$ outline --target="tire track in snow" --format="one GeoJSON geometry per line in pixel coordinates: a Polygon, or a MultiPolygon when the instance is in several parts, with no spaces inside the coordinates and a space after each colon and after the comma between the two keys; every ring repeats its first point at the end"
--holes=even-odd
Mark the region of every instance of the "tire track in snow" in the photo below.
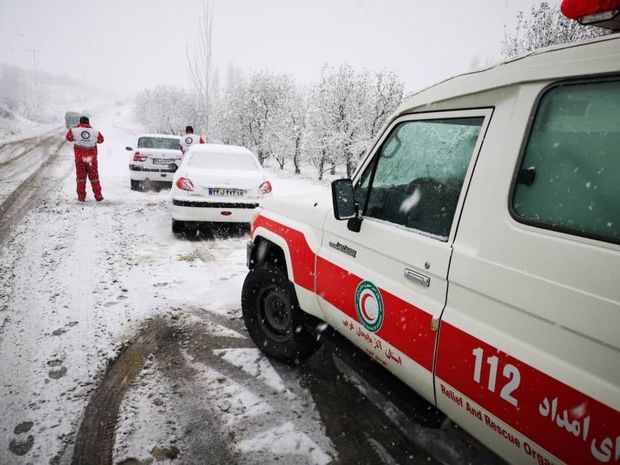
{"type": "Polygon", "coordinates": [[[122,399],[137,377],[150,354],[155,353],[164,340],[174,331],[161,320],[150,320],[133,343],[126,348],[111,366],[86,407],[77,435],[71,465],[112,465],[112,459],[115,437],[115,431],[118,413],[122,399]]]}
{"type": "MultiPolygon", "coordinates": [[[[4,198],[0,191],[0,243],[6,240],[12,228],[19,222],[38,200],[44,198],[65,179],[73,169],[72,161],[68,151],[61,151],[67,142],[63,139],[59,141],[57,137],[50,137],[40,143],[36,150],[42,149],[45,160],[37,169],[31,166],[14,166],[12,162],[0,169],[0,178],[6,184],[13,176],[13,171],[26,172],[33,170],[32,174],[26,176],[23,180],[15,181],[15,185],[11,186],[11,193],[4,198]]],[[[33,153],[34,149],[27,152],[29,154],[33,153]]],[[[38,163],[38,158],[32,164],[38,163]]]]}

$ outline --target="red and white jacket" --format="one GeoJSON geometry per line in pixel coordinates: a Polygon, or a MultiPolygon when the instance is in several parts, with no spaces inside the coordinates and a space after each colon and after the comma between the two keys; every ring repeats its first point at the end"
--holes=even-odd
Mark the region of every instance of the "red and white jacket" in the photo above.
{"type": "Polygon", "coordinates": [[[71,142],[74,142],[74,149],[75,155],[97,155],[97,144],[103,143],[104,139],[103,135],[89,124],[85,123],[81,123],[77,126],[69,129],[66,135],[66,139],[71,142]]]}
{"type": "Polygon", "coordinates": [[[195,144],[204,144],[205,140],[200,135],[189,133],[181,137],[180,146],[182,152],[185,153],[189,147],[195,144]]]}

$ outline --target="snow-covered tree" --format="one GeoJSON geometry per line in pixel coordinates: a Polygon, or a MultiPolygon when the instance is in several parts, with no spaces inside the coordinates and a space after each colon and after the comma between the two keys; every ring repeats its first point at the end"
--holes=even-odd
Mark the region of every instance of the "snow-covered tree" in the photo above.
{"type": "Polygon", "coordinates": [[[288,122],[292,139],[291,148],[293,165],[295,174],[300,174],[302,170],[300,166],[304,151],[305,136],[307,131],[308,101],[307,93],[304,89],[297,88],[293,92],[290,101],[290,109],[287,115],[288,122]]]}
{"type": "Polygon", "coordinates": [[[248,125],[248,133],[252,146],[255,150],[261,164],[277,150],[281,148],[280,134],[283,129],[283,116],[290,100],[293,89],[292,79],[286,75],[277,75],[267,71],[252,74],[248,83],[248,101],[247,109],[248,125]]]}
{"type": "Polygon", "coordinates": [[[189,93],[184,90],[169,86],[159,86],[151,90],[144,90],[135,97],[134,112],[137,118],[149,131],[172,134],[182,134],[186,125],[196,125],[196,121],[200,119],[200,110],[197,104],[197,99],[195,95],[189,93]]]}
{"type": "Polygon", "coordinates": [[[211,127],[211,133],[212,139],[227,144],[246,146],[250,143],[247,134],[247,120],[246,116],[247,106],[247,82],[238,72],[229,70],[226,88],[218,99],[218,105],[215,107],[211,127]]]}
{"type": "Polygon", "coordinates": [[[216,134],[217,138],[225,143],[242,145],[253,151],[257,156],[261,164],[268,158],[274,155],[282,168],[288,159],[286,152],[289,136],[289,128],[286,123],[294,94],[295,84],[290,76],[275,74],[269,71],[254,72],[247,80],[235,73],[229,81],[221,100],[221,107],[217,110],[216,134]]]}
{"type": "Polygon", "coordinates": [[[609,33],[607,30],[593,26],[583,26],[576,21],[569,19],[562,15],[557,6],[551,6],[546,2],[541,2],[538,6],[534,6],[527,15],[522,11],[518,12],[516,29],[512,32],[505,31],[505,38],[503,42],[502,54],[508,58],[532,51],[543,47],[597,37],[609,33]]]}
{"type": "Polygon", "coordinates": [[[370,127],[368,128],[370,139],[374,138],[392,112],[394,112],[403,99],[404,84],[396,74],[392,71],[384,70],[375,74],[373,78],[373,90],[371,93],[371,103],[372,107],[369,116],[370,127]]]}
{"type": "Polygon", "coordinates": [[[348,65],[335,68],[324,66],[320,81],[308,90],[299,86],[290,76],[266,71],[256,72],[245,78],[234,68],[229,69],[225,88],[213,113],[211,134],[214,140],[247,147],[255,153],[262,164],[270,156],[282,170],[288,163],[293,165],[295,173],[300,173],[303,162],[307,160],[316,168],[320,180],[327,171],[333,172],[337,165],[342,165],[350,176],[361,156],[367,149],[371,141],[389,116],[402,100],[403,84],[393,72],[383,71],[376,73],[356,71],[348,65]]]}
{"type": "Polygon", "coordinates": [[[330,108],[329,97],[326,85],[316,85],[310,90],[309,101],[309,105],[307,117],[306,146],[308,153],[308,159],[313,166],[317,169],[317,176],[319,180],[323,180],[323,176],[326,171],[335,169],[334,161],[331,157],[331,151],[329,151],[331,131],[332,131],[330,118],[328,117],[330,108]]]}
{"type": "Polygon", "coordinates": [[[311,151],[310,160],[318,170],[319,180],[323,173],[337,164],[343,165],[347,176],[351,176],[361,155],[366,151],[372,138],[402,99],[403,85],[394,73],[386,71],[378,73],[358,72],[349,66],[341,66],[335,69],[325,65],[322,70],[320,83],[313,87],[309,115],[309,145],[311,151]]]}
{"type": "Polygon", "coordinates": [[[300,165],[303,152],[303,144],[306,128],[307,100],[303,91],[290,78],[282,82],[281,91],[282,99],[274,110],[275,114],[270,130],[272,135],[269,139],[271,144],[270,151],[281,169],[291,161],[294,166],[294,170],[297,175],[302,171],[300,165]]]}

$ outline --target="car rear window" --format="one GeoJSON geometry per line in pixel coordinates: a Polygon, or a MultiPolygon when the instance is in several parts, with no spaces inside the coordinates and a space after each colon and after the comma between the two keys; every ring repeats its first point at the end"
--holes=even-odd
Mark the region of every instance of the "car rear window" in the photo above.
{"type": "Polygon", "coordinates": [[[205,153],[195,152],[189,161],[189,166],[197,168],[209,169],[226,170],[254,171],[259,169],[252,154],[242,153],[205,153]]]}
{"type": "Polygon", "coordinates": [[[620,121],[618,110],[620,106],[620,80],[559,85],[546,92],[540,101],[516,180],[512,201],[512,213],[516,220],[536,226],[620,244],[620,121]]]}
{"type": "Polygon", "coordinates": [[[138,140],[138,148],[146,148],[165,149],[180,150],[180,142],[178,138],[152,137],[140,137],[138,140]]]}

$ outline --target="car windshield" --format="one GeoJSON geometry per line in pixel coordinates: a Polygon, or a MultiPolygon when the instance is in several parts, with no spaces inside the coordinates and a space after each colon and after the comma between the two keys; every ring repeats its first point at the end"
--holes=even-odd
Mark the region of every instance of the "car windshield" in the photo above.
{"type": "Polygon", "coordinates": [[[146,148],[165,149],[180,150],[180,143],[178,138],[154,137],[140,137],[138,140],[138,148],[146,148]]]}
{"type": "Polygon", "coordinates": [[[225,170],[231,170],[254,171],[259,169],[252,155],[248,153],[205,153],[195,152],[189,161],[189,166],[199,168],[225,170]]]}

